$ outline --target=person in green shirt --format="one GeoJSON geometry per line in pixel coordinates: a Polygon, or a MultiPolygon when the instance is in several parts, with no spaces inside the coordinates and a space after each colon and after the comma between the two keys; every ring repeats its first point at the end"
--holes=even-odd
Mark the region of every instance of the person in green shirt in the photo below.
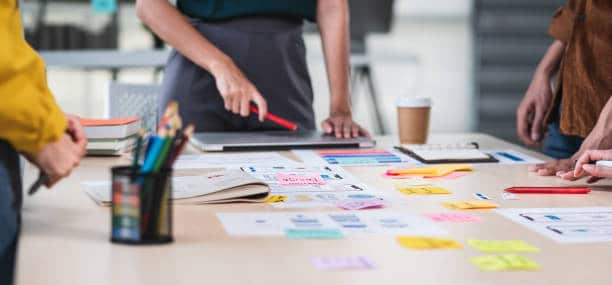
{"type": "Polygon", "coordinates": [[[196,124],[196,131],[252,131],[281,129],[263,118],[268,111],[297,123],[301,129],[312,130],[316,128],[313,107],[313,93],[306,61],[306,52],[302,36],[303,20],[316,21],[320,31],[331,95],[330,102],[330,115],[321,125],[324,131],[339,138],[369,136],[368,132],[353,120],[350,106],[348,80],[349,64],[349,20],[347,0],[264,0],[260,1],[242,0],[178,0],[175,8],[166,0],[137,0],[137,14],[141,20],[162,39],[175,48],[167,63],[162,88],[162,107],[170,100],[179,101],[182,119],[196,124]],[[260,111],[258,116],[250,115],[250,104],[256,104],[260,111]]]}

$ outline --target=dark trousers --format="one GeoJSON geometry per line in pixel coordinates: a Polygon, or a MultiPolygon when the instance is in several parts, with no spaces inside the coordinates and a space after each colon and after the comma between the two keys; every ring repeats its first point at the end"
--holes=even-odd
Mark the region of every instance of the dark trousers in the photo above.
{"type": "Polygon", "coordinates": [[[19,157],[16,151],[7,143],[0,140],[0,284],[14,284],[14,278],[16,255],[20,225],[21,193],[22,193],[19,163],[19,157]]]}
{"type": "Polygon", "coordinates": [[[556,159],[562,159],[569,158],[579,150],[581,146],[584,139],[581,137],[570,135],[565,135],[561,133],[560,128],[560,106],[554,115],[552,123],[548,127],[548,131],[544,143],[543,148],[543,152],[547,155],[556,159]]]}
{"type": "MultiPolygon", "coordinates": [[[[306,61],[306,51],[302,36],[302,20],[270,17],[246,17],[217,22],[205,22],[194,19],[190,22],[202,35],[230,57],[247,78],[253,83],[267,102],[269,112],[280,116],[299,125],[299,129],[312,130],[316,129],[313,106],[313,93],[306,61]]],[[[223,100],[216,86],[216,79],[208,72],[179,53],[173,51],[165,67],[161,93],[160,115],[169,100],[176,100],[179,104],[181,117],[185,123],[194,123],[198,132],[282,130],[284,129],[268,121],[260,123],[255,115],[245,118],[225,110],[223,100]]]]}

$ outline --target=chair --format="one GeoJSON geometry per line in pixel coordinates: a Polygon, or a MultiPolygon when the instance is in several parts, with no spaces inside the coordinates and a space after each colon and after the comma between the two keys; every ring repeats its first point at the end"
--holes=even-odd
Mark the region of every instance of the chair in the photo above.
{"type": "Polygon", "coordinates": [[[155,84],[131,84],[119,83],[112,81],[109,86],[109,93],[107,98],[108,114],[108,118],[128,117],[132,117],[136,116],[141,118],[143,128],[148,131],[155,131],[160,117],[158,113],[160,86],[155,84]]]}

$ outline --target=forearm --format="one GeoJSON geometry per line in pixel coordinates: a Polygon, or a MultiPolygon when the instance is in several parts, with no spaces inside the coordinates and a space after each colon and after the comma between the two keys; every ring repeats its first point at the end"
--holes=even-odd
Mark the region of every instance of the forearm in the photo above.
{"type": "Polygon", "coordinates": [[[612,149],[612,96],[606,104],[602,110],[595,126],[589,135],[584,141],[580,149],[579,153],[582,153],[587,150],[596,149],[612,149]]]}
{"type": "Polygon", "coordinates": [[[331,112],[335,113],[350,114],[350,103],[348,82],[349,74],[349,22],[348,5],[347,0],[318,0],[317,17],[317,21],[321,36],[331,96],[330,101],[331,112]]]}
{"type": "Polygon", "coordinates": [[[555,40],[549,47],[547,51],[542,59],[538,65],[536,70],[536,74],[540,74],[548,77],[552,77],[558,70],[563,54],[565,50],[565,44],[559,40],[555,40]]]}
{"type": "Polygon", "coordinates": [[[212,73],[216,65],[231,60],[224,53],[217,48],[198,32],[179,11],[166,0],[137,0],[137,11],[138,17],[158,35],[162,39],[192,61],[212,73]]]}

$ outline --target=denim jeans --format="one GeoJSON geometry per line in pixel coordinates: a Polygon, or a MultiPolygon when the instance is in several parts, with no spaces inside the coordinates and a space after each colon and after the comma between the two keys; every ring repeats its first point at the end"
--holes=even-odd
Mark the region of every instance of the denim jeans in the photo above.
{"type": "Polygon", "coordinates": [[[548,127],[548,132],[545,139],[543,147],[543,152],[547,155],[556,159],[562,159],[569,158],[579,150],[581,146],[584,139],[582,137],[570,135],[565,135],[561,133],[560,128],[560,106],[559,109],[554,116],[552,123],[548,127]]]}
{"type": "Polygon", "coordinates": [[[16,151],[6,142],[0,140],[0,284],[14,284],[14,278],[17,244],[20,226],[21,192],[22,191],[20,174],[19,157],[16,151]]]}

